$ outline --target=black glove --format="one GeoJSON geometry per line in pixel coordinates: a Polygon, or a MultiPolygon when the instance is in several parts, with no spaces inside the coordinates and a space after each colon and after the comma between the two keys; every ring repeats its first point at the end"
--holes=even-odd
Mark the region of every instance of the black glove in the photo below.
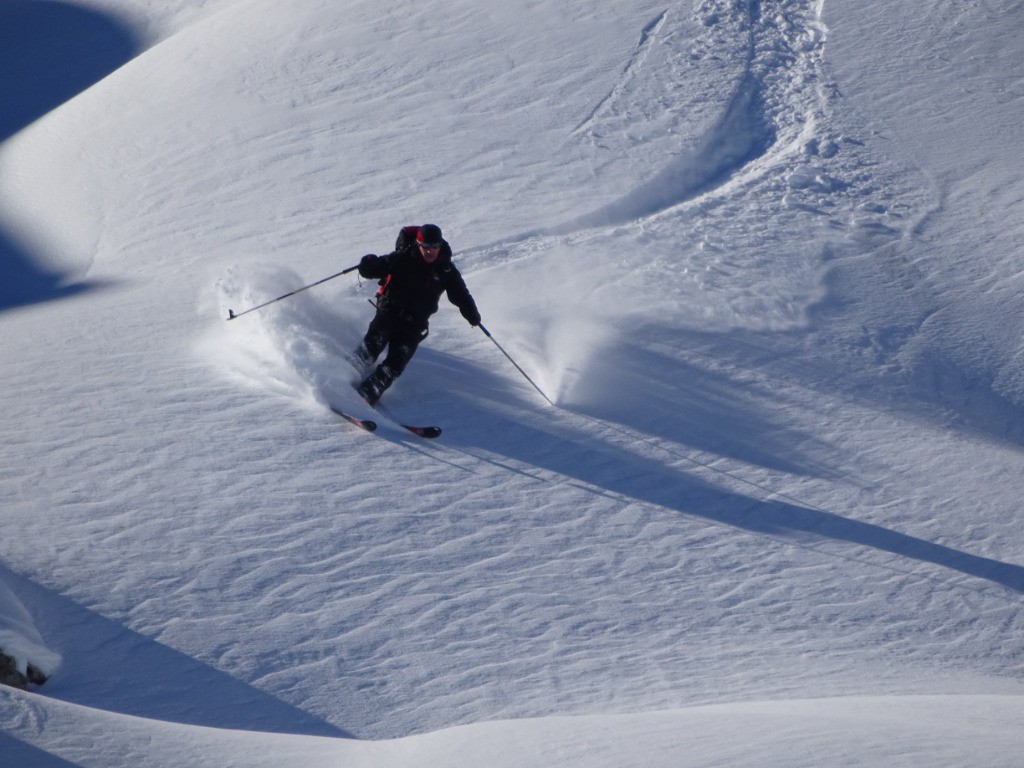
{"type": "Polygon", "coordinates": [[[374,254],[368,254],[363,256],[358,265],[358,271],[361,277],[366,278],[371,278],[374,276],[371,272],[372,268],[378,257],[374,254]]]}
{"type": "Polygon", "coordinates": [[[464,317],[469,323],[472,327],[476,327],[480,325],[481,321],[481,316],[478,310],[474,309],[468,313],[464,313],[464,317]]]}

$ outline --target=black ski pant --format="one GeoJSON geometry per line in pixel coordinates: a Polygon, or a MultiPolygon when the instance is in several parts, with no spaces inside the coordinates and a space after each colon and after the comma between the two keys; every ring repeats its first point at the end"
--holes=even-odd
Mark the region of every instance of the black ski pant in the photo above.
{"type": "Polygon", "coordinates": [[[387,353],[384,360],[366,380],[370,382],[378,392],[384,392],[404,370],[420,344],[428,334],[428,330],[410,323],[385,310],[379,310],[371,321],[363,341],[366,357],[373,363],[387,347],[387,353]]]}

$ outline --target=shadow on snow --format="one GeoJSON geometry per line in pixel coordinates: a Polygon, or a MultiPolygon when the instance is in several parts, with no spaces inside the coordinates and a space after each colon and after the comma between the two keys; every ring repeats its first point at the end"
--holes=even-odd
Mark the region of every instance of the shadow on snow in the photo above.
{"type": "MultiPolygon", "coordinates": [[[[47,0],[4,0],[0,5],[0,70],[4,75],[0,80],[0,143],[114,71],[134,56],[142,47],[137,35],[123,22],[81,6],[47,0]]],[[[68,297],[92,288],[94,284],[87,282],[73,282],[70,276],[44,268],[8,234],[0,231],[0,262],[4,277],[0,290],[0,310],[68,297]]]]}
{"type": "MultiPolygon", "coordinates": [[[[464,422],[486,426],[486,430],[468,430],[447,440],[457,448],[479,448],[570,477],[621,496],[751,532],[777,537],[807,546],[826,541],[841,542],[943,567],[1024,593],[1024,567],[971,554],[847,516],[785,500],[772,499],[770,490],[736,492],[696,476],[709,466],[689,456],[703,450],[777,470],[815,476],[834,475],[817,456],[831,449],[799,431],[776,430],[766,414],[771,412],[771,393],[752,394],[749,385],[729,385],[702,371],[697,377],[684,364],[665,358],[642,372],[645,378],[653,371],[664,371],[653,386],[664,390],[651,397],[648,383],[640,390],[620,387],[620,407],[609,409],[607,398],[570,406],[573,412],[606,427],[608,438],[595,440],[592,433],[576,432],[560,417],[547,430],[545,409],[513,406],[523,418],[509,419],[501,415],[508,403],[524,392],[512,391],[507,376],[485,373],[447,355],[424,350],[416,374],[442,381],[473,381],[473,398],[465,397],[457,407],[464,422]],[[697,449],[691,452],[654,443],[659,436],[697,449]],[[664,460],[652,461],[651,450],[664,450],[664,460]],[[643,442],[644,455],[631,449],[643,442]],[[640,423],[634,414],[646,414],[640,423]]],[[[721,473],[722,483],[738,485],[737,477],[721,473]]]]}
{"type": "Polygon", "coordinates": [[[0,754],[4,755],[5,765],[38,768],[78,768],[78,764],[70,762],[58,756],[13,737],[0,732],[0,754]]]}
{"type": "Polygon", "coordinates": [[[26,605],[30,605],[40,633],[46,638],[63,638],[67,645],[53,648],[63,656],[63,662],[45,686],[45,693],[53,698],[83,706],[140,717],[200,726],[279,733],[343,737],[349,734],[325,721],[198,660],[136,632],[1,566],[0,576],[26,605]]]}

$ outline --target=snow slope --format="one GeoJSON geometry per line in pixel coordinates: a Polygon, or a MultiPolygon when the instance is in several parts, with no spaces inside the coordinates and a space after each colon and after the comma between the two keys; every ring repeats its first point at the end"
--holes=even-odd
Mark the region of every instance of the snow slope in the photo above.
{"type": "Polygon", "coordinates": [[[1018,521],[1022,458],[1021,170],[1023,3],[675,2],[454,3],[173,0],[12,1],[0,9],[7,115],[0,123],[0,256],[9,276],[0,294],[0,348],[6,376],[0,492],[6,501],[0,564],[0,630],[15,627],[18,660],[55,670],[37,691],[0,690],[0,749],[23,766],[490,765],[1013,765],[1022,751],[1024,539],[1018,521]],[[375,438],[339,422],[323,404],[361,409],[342,355],[360,339],[374,287],[350,274],[228,323],[224,318],[388,250],[400,225],[431,221],[441,224],[490,330],[556,404],[548,405],[490,341],[443,304],[426,343],[385,400],[392,413],[446,430],[430,443],[385,423],[375,438]]]}

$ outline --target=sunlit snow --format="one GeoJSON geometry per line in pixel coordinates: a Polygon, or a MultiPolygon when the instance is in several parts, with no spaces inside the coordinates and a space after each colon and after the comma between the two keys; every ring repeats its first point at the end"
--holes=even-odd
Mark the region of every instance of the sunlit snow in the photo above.
{"type": "Polygon", "coordinates": [[[22,768],[241,768],[245,766],[572,766],[1013,766],[1024,752],[1024,530],[1019,522],[1024,470],[1024,78],[1024,2],[718,1],[668,3],[225,0],[4,0],[0,7],[0,351],[4,364],[0,565],[0,651],[52,676],[27,690],[0,687],[0,765],[22,768]],[[386,397],[376,436],[336,418],[328,404],[368,416],[345,358],[369,323],[376,284],[347,273],[228,322],[227,318],[390,250],[401,225],[439,223],[493,338],[471,327],[444,299],[421,349],[386,397]],[[439,440],[421,440],[391,419],[443,427],[439,440]]]}

